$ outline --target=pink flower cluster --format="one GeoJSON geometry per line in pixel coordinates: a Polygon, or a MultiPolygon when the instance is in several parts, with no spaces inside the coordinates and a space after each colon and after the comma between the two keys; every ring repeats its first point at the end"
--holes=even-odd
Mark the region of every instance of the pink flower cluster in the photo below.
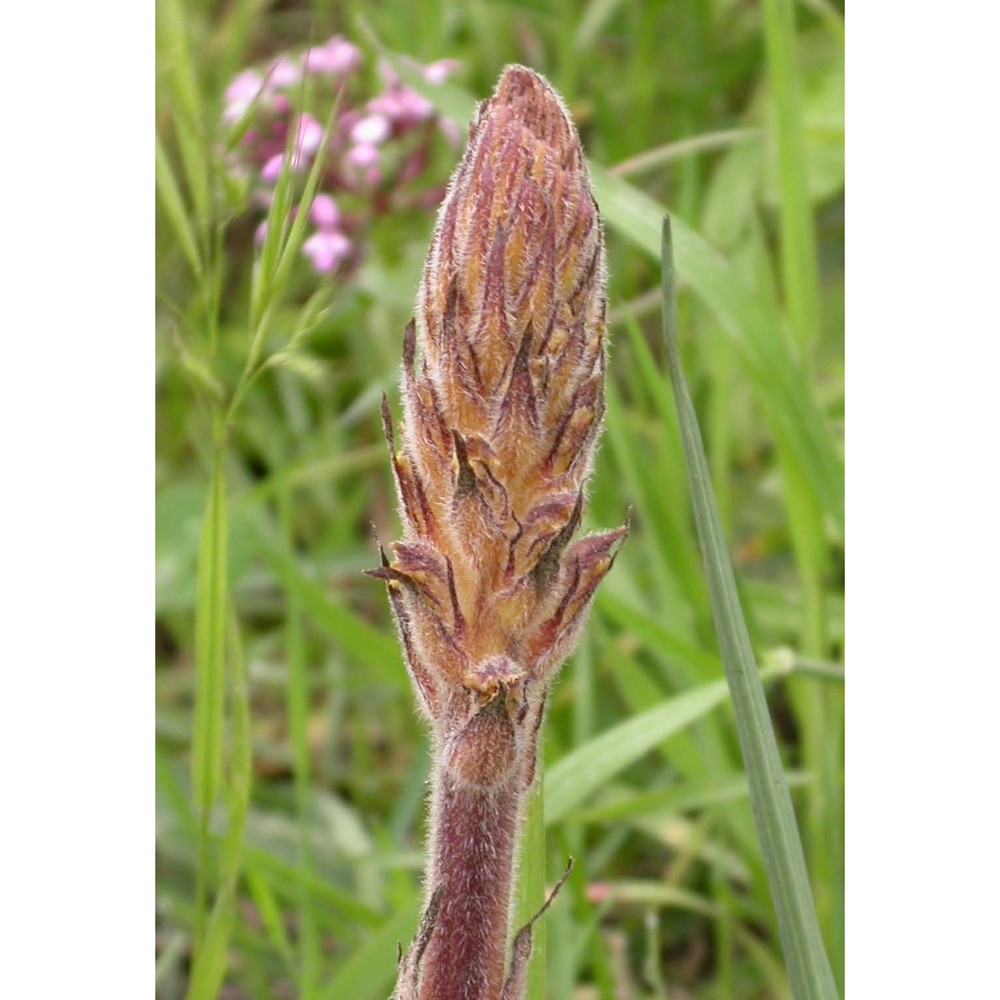
{"type": "MultiPolygon", "coordinates": [[[[312,231],[301,248],[318,273],[343,270],[357,261],[365,228],[376,215],[410,209],[436,207],[444,193],[443,185],[419,186],[428,165],[435,133],[441,133],[455,147],[460,140],[455,124],[439,116],[427,99],[406,85],[384,61],[377,65],[383,89],[365,100],[361,77],[362,51],[339,35],[320,45],[296,55],[284,53],[271,61],[266,70],[248,69],[236,76],[225,91],[224,123],[246,128],[229,163],[231,171],[250,180],[256,202],[265,209],[270,205],[274,185],[287,158],[291,171],[304,179],[318,155],[324,155],[320,188],[308,209],[312,231]],[[335,102],[339,110],[324,150],[324,125],[335,102]],[[314,114],[302,107],[304,97],[315,103],[314,114]]],[[[426,81],[441,84],[458,65],[446,58],[420,68],[426,81]]],[[[265,222],[257,229],[257,241],[264,239],[265,222]]]]}

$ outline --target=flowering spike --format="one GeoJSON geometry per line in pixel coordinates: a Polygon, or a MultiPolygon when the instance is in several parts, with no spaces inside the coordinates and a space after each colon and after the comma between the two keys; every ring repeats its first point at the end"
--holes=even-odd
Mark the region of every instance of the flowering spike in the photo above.
{"type": "Polygon", "coordinates": [[[388,585],[409,668],[433,728],[434,756],[428,903],[416,942],[400,965],[397,1000],[518,1000],[530,947],[530,925],[518,935],[508,970],[508,924],[516,843],[524,794],[534,777],[538,735],[553,677],[578,636],[597,585],[610,568],[626,527],[572,541],[584,514],[585,488],[602,419],[606,339],[605,265],[602,231],[578,136],[560,99],[544,79],[525,67],[510,66],[470,126],[469,145],[442,202],[403,350],[404,421],[397,451],[386,404],[382,415],[393,458],[404,530],[388,565],[372,572],[388,585]]]}

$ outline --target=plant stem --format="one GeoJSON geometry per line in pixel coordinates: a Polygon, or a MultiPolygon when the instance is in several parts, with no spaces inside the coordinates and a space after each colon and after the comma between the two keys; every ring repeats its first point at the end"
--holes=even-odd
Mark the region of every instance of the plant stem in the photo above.
{"type": "MultiPolygon", "coordinates": [[[[388,401],[381,408],[404,525],[404,536],[369,574],[386,581],[410,676],[435,735],[427,904],[414,942],[399,963],[395,1000],[524,1000],[530,970],[534,926],[553,898],[548,895],[509,943],[516,847],[535,770],[538,735],[551,682],[580,634],[596,588],[613,563],[628,526],[572,540],[583,518],[586,479],[603,412],[606,329],[603,244],[599,217],[578,137],[561,99],[544,79],[525,67],[509,66],[470,127],[470,142],[442,204],[403,349],[404,439],[397,448],[388,401]]],[[[533,811],[532,879],[544,880],[544,834],[540,809],[533,811]]]]}
{"type": "Polygon", "coordinates": [[[498,1000],[504,984],[515,849],[520,817],[518,777],[515,773],[495,787],[483,789],[464,783],[441,765],[434,776],[433,841],[429,893],[441,892],[433,934],[424,957],[419,996],[423,1000],[457,997],[466,1000],[498,1000]]]}

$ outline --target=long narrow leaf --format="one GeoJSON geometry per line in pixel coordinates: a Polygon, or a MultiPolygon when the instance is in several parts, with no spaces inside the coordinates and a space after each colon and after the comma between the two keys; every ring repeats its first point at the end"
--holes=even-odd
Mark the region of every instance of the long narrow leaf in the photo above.
{"type": "Polygon", "coordinates": [[[355,925],[371,928],[378,927],[381,921],[379,913],[366,905],[355,896],[334,886],[329,878],[325,879],[304,870],[296,864],[287,862],[260,848],[251,845],[247,850],[247,868],[268,879],[284,901],[294,904],[298,902],[300,890],[304,889],[309,893],[315,907],[321,910],[330,918],[349,921],[355,925]]]}
{"type": "MultiPolygon", "coordinates": [[[[228,527],[222,452],[217,449],[199,546],[195,624],[195,696],[191,759],[191,777],[194,807],[198,825],[194,928],[195,952],[202,945],[204,937],[204,911],[210,878],[211,852],[210,813],[218,795],[222,779],[222,748],[225,708],[225,645],[228,584],[227,579],[227,557],[228,527]]],[[[224,931],[221,914],[214,913],[210,933],[217,934],[224,931]]]]}
{"type": "Polygon", "coordinates": [[[194,731],[192,742],[192,784],[197,813],[204,819],[216,799],[221,781],[224,704],[227,581],[226,576],[228,527],[222,459],[220,453],[216,459],[202,530],[198,560],[196,623],[196,683],[194,731]]]}
{"type": "MultiPolygon", "coordinates": [[[[776,316],[761,296],[754,293],[731,264],[690,227],[674,217],[672,222],[675,236],[678,271],[731,336],[756,383],[774,429],[795,456],[802,473],[840,529],[843,525],[843,469],[824,419],[813,394],[781,331],[776,316]]],[[[590,169],[595,190],[608,224],[648,254],[659,256],[659,237],[655,221],[662,215],[662,208],[653,198],[592,163],[590,169]]]]}
{"type": "MultiPolygon", "coordinates": [[[[537,772],[524,809],[526,814],[522,836],[517,885],[515,932],[532,920],[544,904],[546,888],[545,812],[544,783],[542,774],[537,772]]],[[[534,924],[532,935],[532,951],[527,976],[524,1000],[545,1000],[545,975],[547,932],[547,921],[541,920],[534,924]]],[[[539,759],[537,767],[540,773],[542,764],[539,759]]]]}
{"type": "Polygon", "coordinates": [[[545,783],[546,809],[546,823],[551,826],[578,805],[592,792],[667,738],[703,716],[726,700],[727,689],[725,680],[718,680],[679,695],[602,733],[559,760],[548,772],[545,783]]]}
{"type": "Polygon", "coordinates": [[[170,96],[176,132],[197,227],[200,231],[208,220],[210,205],[209,159],[204,131],[199,87],[182,3],[178,0],[165,0],[157,5],[158,21],[157,37],[165,72],[167,91],[170,96]]]}
{"type": "Polygon", "coordinates": [[[235,615],[229,614],[229,661],[231,665],[229,699],[230,736],[225,795],[228,823],[222,842],[221,859],[221,886],[215,900],[204,938],[195,952],[187,1000],[214,1000],[217,996],[228,966],[229,945],[235,921],[237,889],[243,863],[245,827],[251,791],[252,752],[251,747],[249,693],[245,662],[235,615]]]}
{"type": "Polygon", "coordinates": [[[231,936],[235,914],[235,884],[226,884],[220,891],[214,903],[202,944],[196,952],[186,1000],[215,1000],[225,974],[227,961],[226,947],[231,936]]]}
{"type": "Polygon", "coordinates": [[[797,64],[794,5],[792,0],[763,0],[765,46],[768,62],[770,90],[776,114],[778,158],[780,185],[781,250],[785,297],[792,327],[806,352],[814,347],[819,338],[819,279],[814,220],[806,170],[805,132],[797,64]]]}
{"type": "MultiPolygon", "coordinates": [[[[309,701],[307,666],[300,598],[294,590],[288,589],[286,619],[287,676],[286,685],[286,707],[294,766],[296,808],[299,833],[298,866],[310,875],[315,867],[309,838],[309,821],[311,765],[308,737],[309,701]]],[[[320,946],[317,931],[318,921],[314,912],[312,896],[301,886],[298,899],[299,957],[298,982],[302,1000],[311,1000],[316,994],[320,961],[320,946]]],[[[290,551],[293,545],[291,490],[286,482],[279,493],[279,510],[284,543],[290,551]]]]}
{"type": "Polygon", "coordinates": [[[172,165],[157,131],[155,139],[155,179],[162,206],[172,226],[182,251],[196,277],[201,278],[203,274],[203,268],[192,225],[188,215],[172,165]]]}
{"type": "MultiPolygon", "coordinates": [[[[722,776],[682,782],[650,791],[618,792],[604,804],[573,812],[566,817],[568,822],[591,823],[609,822],[655,814],[678,813],[694,809],[701,809],[747,798],[750,792],[745,775],[723,773],[722,776]]],[[[809,775],[793,772],[786,776],[790,786],[802,786],[810,781],[809,775]]]]}
{"type": "Polygon", "coordinates": [[[705,564],[720,650],[730,690],[750,789],[752,805],[794,996],[800,1000],[827,1000],[838,995],[820,932],[797,825],[762,685],[737,594],[736,583],[711,483],[697,420],[681,366],[677,336],[675,282],[670,217],[666,217],[662,233],[663,331],[688,467],[693,509],[705,564]]]}
{"type": "Polygon", "coordinates": [[[398,647],[391,637],[370,624],[350,609],[337,601],[331,593],[305,574],[291,554],[269,537],[262,526],[256,533],[258,550],[268,567],[288,591],[295,594],[302,610],[306,614],[360,664],[372,669],[379,680],[401,690],[408,690],[409,682],[401,665],[398,647]]]}
{"type": "Polygon", "coordinates": [[[394,961],[400,943],[412,937],[420,916],[422,901],[416,894],[409,903],[400,909],[356,951],[325,986],[320,993],[321,1000],[384,1000],[396,973],[394,961]]]}

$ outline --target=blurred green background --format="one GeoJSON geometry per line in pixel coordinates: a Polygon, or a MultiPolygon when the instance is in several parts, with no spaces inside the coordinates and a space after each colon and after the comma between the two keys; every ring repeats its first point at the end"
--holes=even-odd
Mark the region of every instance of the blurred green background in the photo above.
{"type": "MultiPolygon", "coordinates": [[[[242,125],[223,125],[224,91],[238,72],[341,34],[362,51],[351,97],[357,104],[382,92],[377,57],[459,61],[447,84],[420,88],[464,133],[472,99],[487,97],[504,63],[522,62],[544,73],[566,99],[590,158],[607,231],[611,346],[606,423],[589,500],[588,527],[615,527],[632,508],[632,534],[598,597],[585,637],[556,684],[543,740],[547,774],[561,780],[547,822],[548,881],[574,856],[577,866],[547,921],[549,998],[790,997],[729,705],[716,697],[640,755],[602,758],[575,794],[573,766],[594,739],[639,712],[709,686],[722,676],[693,527],[659,324],[659,218],[667,208],[675,219],[684,356],[759,660],[782,669],[767,690],[798,813],[825,943],[843,990],[843,10],[825,1],[409,2],[361,3],[159,0],[157,35],[157,916],[157,996],[385,998],[393,984],[397,941],[409,942],[419,913],[427,749],[380,584],[361,575],[377,560],[370,533],[393,540],[399,528],[377,401],[386,390],[396,413],[401,344],[433,222],[433,208],[380,202],[369,219],[356,198],[355,258],[337,274],[317,274],[286,232],[254,246],[263,210],[232,164],[242,125]]],[[[460,153],[435,133],[417,188],[431,193],[445,182],[460,153]]]]}

